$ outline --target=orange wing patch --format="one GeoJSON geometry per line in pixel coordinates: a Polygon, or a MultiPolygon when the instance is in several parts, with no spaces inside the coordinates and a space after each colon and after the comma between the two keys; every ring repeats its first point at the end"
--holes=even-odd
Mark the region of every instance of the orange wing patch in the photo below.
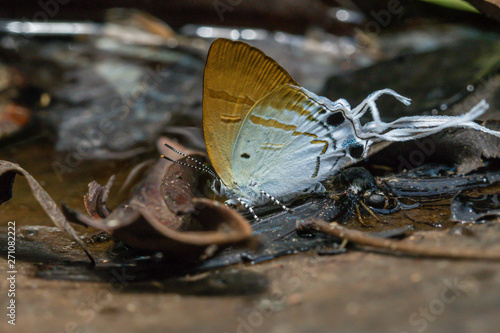
{"type": "Polygon", "coordinates": [[[315,134],[304,132],[299,132],[295,131],[291,134],[294,136],[298,136],[302,135],[309,136],[316,138],[319,137],[315,134]]]}
{"type": "Polygon", "coordinates": [[[284,148],[285,145],[283,144],[263,143],[265,144],[261,145],[260,149],[267,150],[279,150],[283,148],[284,148]]]}
{"type": "Polygon", "coordinates": [[[310,141],[310,143],[315,144],[324,144],[324,147],[321,153],[321,155],[325,154],[328,148],[329,144],[326,140],[314,140],[310,141]]]}
{"type": "Polygon", "coordinates": [[[220,120],[225,123],[236,123],[242,121],[242,120],[241,116],[235,115],[221,115],[220,120]]]}
{"type": "Polygon", "coordinates": [[[261,125],[265,127],[270,127],[278,129],[282,129],[286,131],[295,131],[298,127],[294,125],[290,125],[279,122],[274,119],[267,119],[254,115],[250,115],[249,120],[250,118],[250,121],[256,124],[261,125]]]}

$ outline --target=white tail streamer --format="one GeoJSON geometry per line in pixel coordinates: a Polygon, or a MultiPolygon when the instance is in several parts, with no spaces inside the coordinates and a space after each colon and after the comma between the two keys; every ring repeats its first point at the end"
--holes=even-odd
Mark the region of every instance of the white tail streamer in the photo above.
{"type": "Polygon", "coordinates": [[[382,121],[377,107],[375,103],[376,99],[384,94],[389,94],[393,96],[405,105],[409,105],[411,100],[398,94],[390,89],[383,89],[372,94],[365,99],[360,105],[353,109],[351,114],[357,136],[362,139],[369,140],[373,142],[385,141],[398,142],[418,139],[439,132],[447,128],[470,128],[484,132],[495,136],[500,137],[500,132],[489,129],[474,122],[473,121],[484,113],[490,106],[483,99],[468,112],[462,115],[456,116],[413,116],[403,117],[388,123],[382,121]],[[359,119],[370,109],[373,120],[362,126],[359,119]]]}

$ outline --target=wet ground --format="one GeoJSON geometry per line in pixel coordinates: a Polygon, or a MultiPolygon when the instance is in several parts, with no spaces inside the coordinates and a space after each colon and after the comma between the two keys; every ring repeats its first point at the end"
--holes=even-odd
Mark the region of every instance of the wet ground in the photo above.
{"type": "MultiPolygon", "coordinates": [[[[18,303],[17,331],[58,332],[105,332],[111,323],[116,331],[176,332],[180,330],[203,332],[323,332],[328,331],[433,332],[445,331],[468,332],[494,332],[498,324],[499,276],[497,263],[469,262],[404,258],[365,252],[352,252],[336,256],[318,256],[312,251],[254,265],[238,265],[219,270],[181,278],[139,282],[134,282],[135,277],[116,270],[116,276],[107,283],[100,283],[48,280],[32,276],[37,270],[33,265],[18,261],[17,297],[18,303]]],[[[495,232],[496,241],[500,236],[500,228],[483,226],[476,228],[495,232]]],[[[440,237],[428,241],[440,243],[440,237]]],[[[6,290],[6,282],[2,279],[2,289],[6,290]]],[[[3,330],[8,326],[2,321],[3,330]]]]}
{"type": "MultiPolygon", "coordinates": [[[[500,305],[500,264],[495,262],[476,262],[460,260],[428,259],[397,256],[348,248],[347,253],[336,255],[319,255],[316,249],[255,264],[239,264],[211,271],[174,277],[163,276],[161,262],[155,268],[155,274],[148,276],[143,271],[119,266],[111,268],[104,274],[90,273],[85,255],[65,234],[55,229],[31,194],[25,182],[19,176],[15,182],[13,199],[2,206],[0,246],[6,247],[7,221],[15,221],[18,232],[16,271],[16,290],[17,314],[15,331],[60,332],[104,332],[113,324],[114,331],[189,332],[312,332],[339,331],[420,332],[454,331],[459,332],[493,332],[500,323],[498,312],[500,305]]],[[[59,178],[51,163],[61,157],[53,154],[49,142],[43,138],[18,144],[2,150],[2,157],[20,163],[38,180],[55,200],[83,210],[82,198],[91,179],[104,184],[110,175],[108,170],[118,170],[118,180],[122,180],[134,162],[82,163],[59,178]]],[[[427,226],[402,241],[416,244],[500,252],[500,225],[494,220],[487,223],[434,229],[427,226]]],[[[448,220],[447,202],[434,202],[423,211],[437,222],[448,220]]],[[[91,251],[97,252],[112,248],[112,242],[88,244],[91,251]]],[[[89,238],[97,232],[76,226],[77,230],[89,238]]],[[[2,319],[0,331],[14,331],[12,326],[2,319]]],[[[8,280],[1,279],[2,294],[8,290],[8,280]]],[[[420,211],[410,210],[408,214],[418,218],[420,211]]],[[[7,267],[7,260],[2,256],[0,266],[7,267]]],[[[2,296],[2,309],[6,306],[7,298],[2,296]]],[[[397,217],[385,217],[388,222],[397,217]]],[[[165,266],[165,272],[173,269],[165,266]]]]}

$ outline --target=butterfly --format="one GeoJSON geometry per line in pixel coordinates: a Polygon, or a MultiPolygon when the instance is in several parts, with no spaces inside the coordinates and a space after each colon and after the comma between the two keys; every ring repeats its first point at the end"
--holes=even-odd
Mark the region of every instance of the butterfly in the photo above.
{"type": "Polygon", "coordinates": [[[350,165],[365,158],[371,145],[383,141],[396,142],[416,139],[433,134],[449,127],[469,127],[499,136],[500,132],[490,130],[472,121],[488,110],[488,104],[483,100],[467,113],[460,116],[419,116],[403,117],[388,123],[382,121],[375,102],[383,94],[391,95],[407,106],[412,101],[390,89],[382,89],[371,94],[359,105],[352,109],[344,98],[333,101],[317,95],[301,86],[275,61],[258,49],[243,42],[217,38],[211,45],[206,62],[203,85],[203,129],[208,155],[216,174],[216,181],[213,188],[216,193],[228,197],[226,204],[244,206],[258,219],[253,208],[270,203],[281,205],[285,210],[289,210],[283,203],[305,193],[318,193],[326,191],[321,182],[350,165]],[[362,124],[360,120],[368,111],[372,120],[362,124]]]}

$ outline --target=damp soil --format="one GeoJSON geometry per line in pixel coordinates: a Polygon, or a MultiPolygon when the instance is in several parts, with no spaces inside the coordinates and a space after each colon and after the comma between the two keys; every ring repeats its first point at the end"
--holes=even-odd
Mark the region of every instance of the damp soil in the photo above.
{"type": "MultiPolygon", "coordinates": [[[[106,183],[111,175],[116,174],[118,183],[123,182],[132,168],[139,163],[152,157],[156,157],[155,153],[148,155],[144,154],[127,160],[85,161],[77,152],[65,153],[56,153],[53,149],[53,143],[47,134],[43,132],[26,140],[10,144],[3,145],[0,149],[0,156],[3,160],[7,160],[20,165],[36,179],[56,202],[65,204],[84,211],[83,197],[87,191],[89,182],[95,180],[100,183],[106,183]]],[[[2,220],[16,220],[16,226],[31,225],[41,225],[52,226],[51,221],[47,217],[37,201],[32,195],[29,186],[18,176],[14,184],[14,200],[2,204],[2,220]]],[[[111,205],[116,204],[111,197],[111,205]]]]}
{"type": "MultiPolygon", "coordinates": [[[[14,184],[14,198],[2,205],[0,248],[6,247],[6,227],[8,221],[15,221],[17,230],[16,285],[18,312],[16,331],[59,332],[104,332],[112,322],[115,331],[190,332],[302,332],[348,331],[414,332],[431,331],[490,332],[499,326],[498,311],[500,296],[500,263],[492,262],[416,258],[374,252],[348,246],[345,252],[313,246],[255,263],[251,258],[229,266],[217,265],[198,270],[164,264],[161,255],[135,253],[96,230],[75,226],[101,264],[96,270],[89,269],[86,256],[64,233],[54,228],[25,183],[19,176],[14,184]]],[[[400,212],[382,216],[382,223],[366,215],[362,224],[354,216],[345,222],[346,226],[372,232],[382,232],[414,226],[410,236],[406,237],[404,230],[395,234],[413,244],[494,251],[500,251],[500,225],[497,217],[474,224],[456,224],[450,222],[450,198],[429,201],[420,207],[406,212],[416,223],[400,212]]],[[[59,176],[55,162],[68,156],[53,153],[50,142],[42,136],[1,149],[0,157],[20,164],[35,177],[58,203],[65,203],[83,211],[83,197],[91,180],[104,184],[113,173],[117,175],[117,186],[124,180],[129,170],[147,155],[125,161],[76,163],[74,168],[59,176]]],[[[0,329],[4,332],[12,329],[2,319],[0,329]]],[[[7,280],[0,279],[1,291],[8,290],[7,280]]],[[[1,256],[0,266],[7,267],[6,257],[1,256]]],[[[293,236],[289,242],[302,241],[299,237],[293,236]]]]}

